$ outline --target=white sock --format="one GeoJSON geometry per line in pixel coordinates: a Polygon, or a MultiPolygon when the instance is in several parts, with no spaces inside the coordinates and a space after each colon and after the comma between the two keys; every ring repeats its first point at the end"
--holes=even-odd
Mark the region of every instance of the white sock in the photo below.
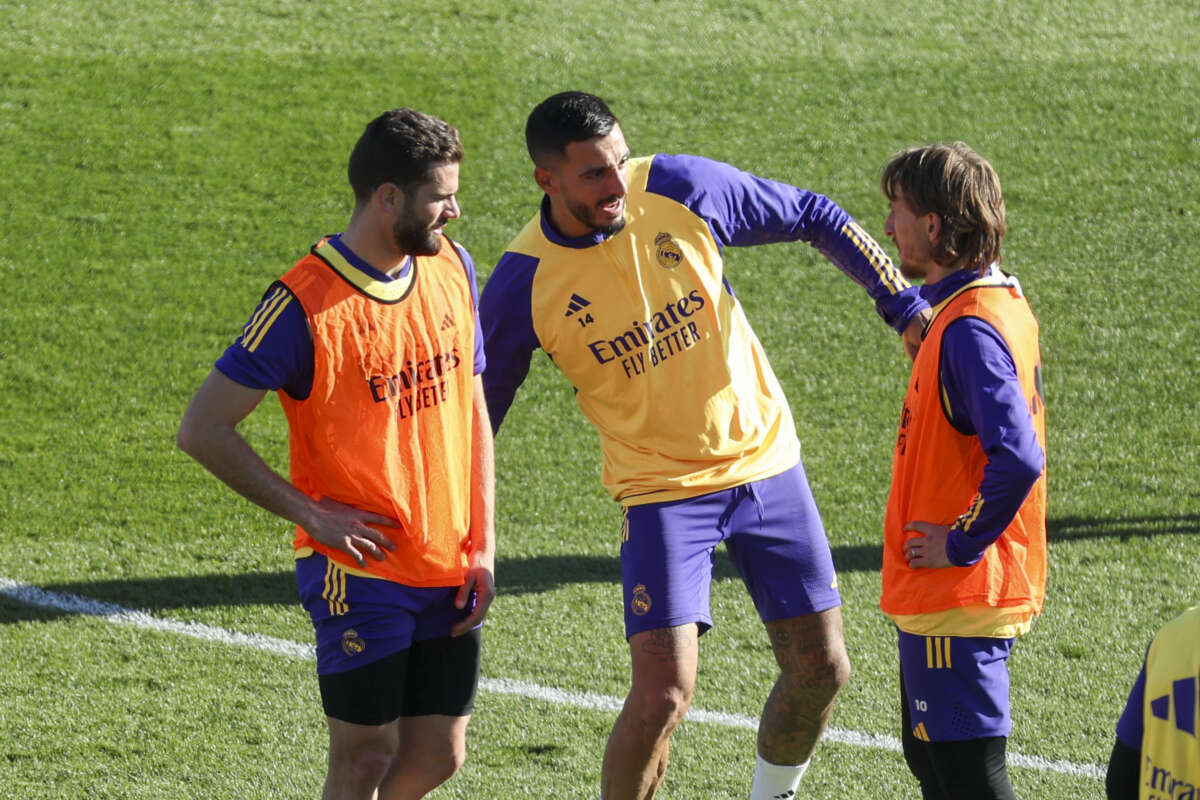
{"type": "Polygon", "coordinates": [[[797,787],[811,760],[795,766],[771,764],[756,753],[756,765],[754,779],[749,800],[790,800],[797,797],[797,787]]]}

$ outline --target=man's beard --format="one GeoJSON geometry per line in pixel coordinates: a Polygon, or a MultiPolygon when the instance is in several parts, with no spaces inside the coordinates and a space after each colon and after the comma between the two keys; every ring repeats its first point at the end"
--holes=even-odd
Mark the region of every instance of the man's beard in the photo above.
{"type": "Polygon", "coordinates": [[[902,260],[898,262],[898,267],[903,277],[909,280],[923,279],[925,276],[925,270],[917,268],[902,260]]]}
{"type": "Polygon", "coordinates": [[[576,205],[568,205],[568,209],[575,218],[595,232],[608,236],[614,235],[625,227],[626,222],[623,216],[608,224],[604,225],[597,224],[594,218],[595,212],[593,206],[580,204],[576,205]]]}
{"type": "Polygon", "coordinates": [[[441,233],[423,224],[409,220],[398,220],[393,226],[393,236],[395,244],[402,253],[417,256],[438,254],[441,247],[441,233]]]}

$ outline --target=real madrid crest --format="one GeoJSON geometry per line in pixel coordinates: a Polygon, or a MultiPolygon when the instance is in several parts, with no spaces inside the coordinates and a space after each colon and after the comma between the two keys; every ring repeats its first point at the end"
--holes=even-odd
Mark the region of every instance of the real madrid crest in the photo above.
{"type": "Polygon", "coordinates": [[[673,269],[679,266],[683,260],[682,252],[669,233],[661,232],[655,238],[655,253],[658,264],[664,268],[673,269]]]}
{"type": "Polygon", "coordinates": [[[345,653],[350,656],[354,656],[362,653],[366,649],[366,644],[364,640],[360,638],[354,629],[347,629],[342,636],[342,647],[345,653]]]}
{"type": "Polygon", "coordinates": [[[651,597],[647,592],[644,585],[639,584],[634,587],[631,603],[631,609],[634,614],[638,616],[643,616],[650,610],[652,603],[651,597]]]}

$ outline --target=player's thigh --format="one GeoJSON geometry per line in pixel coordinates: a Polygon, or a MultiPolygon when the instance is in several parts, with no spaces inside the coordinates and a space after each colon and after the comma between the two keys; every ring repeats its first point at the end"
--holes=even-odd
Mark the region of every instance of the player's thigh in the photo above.
{"type": "Polygon", "coordinates": [[[467,714],[462,716],[430,715],[403,717],[397,721],[400,750],[399,756],[406,762],[421,766],[444,766],[446,771],[454,771],[466,758],[466,732],[471,715],[467,714]]]}
{"type": "Polygon", "coordinates": [[[631,636],[629,641],[632,663],[632,693],[636,700],[644,702],[685,707],[689,704],[695,687],[698,665],[698,646],[699,628],[694,622],[682,625],[643,631],[631,636]]]}
{"type": "Polygon", "coordinates": [[[762,620],[768,622],[806,616],[840,606],[841,599],[828,540],[802,464],[798,464],[785,473],[741,487],[745,493],[732,518],[727,549],[747,588],[762,620]]]}
{"type": "Polygon", "coordinates": [[[958,741],[1008,736],[1011,729],[1007,660],[1014,640],[983,637],[922,636],[898,631],[901,671],[912,730],[917,739],[928,742],[958,741]]]}
{"type": "Polygon", "coordinates": [[[626,637],[647,631],[672,628],[695,623],[701,632],[711,627],[710,588],[715,547],[720,542],[722,518],[732,496],[732,489],[682,500],[626,507],[621,556],[626,637]]]}
{"type": "Polygon", "coordinates": [[[446,635],[415,642],[410,649],[408,667],[404,688],[404,701],[401,713],[402,720],[431,716],[440,716],[450,718],[469,717],[473,709],[480,675],[482,640],[482,629],[478,628],[456,637],[446,635]]]}
{"type": "MultiPolygon", "coordinates": [[[[326,716],[352,724],[372,726],[388,723],[407,713],[411,704],[410,677],[411,651],[420,639],[448,635],[450,627],[468,612],[454,607],[457,587],[411,587],[357,574],[318,554],[297,561],[297,577],[301,600],[313,622],[317,640],[317,673],[326,716]]],[[[464,645],[477,678],[479,636],[475,635],[464,645]]],[[[427,670],[428,656],[416,660],[418,679],[427,670]]]]}
{"type": "Polygon", "coordinates": [[[371,753],[377,754],[381,760],[380,769],[386,768],[386,762],[396,753],[399,746],[399,722],[395,721],[379,725],[363,725],[327,716],[327,725],[329,730],[331,760],[350,759],[371,753]]]}
{"type": "MultiPolygon", "coordinates": [[[[376,727],[393,723],[404,711],[409,655],[409,649],[403,649],[350,670],[322,674],[318,672],[318,681],[324,712],[331,722],[331,737],[334,733],[334,722],[363,727],[376,727]]],[[[349,728],[347,735],[353,735],[354,728],[349,728]]],[[[362,736],[370,736],[369,732],[363,731],[362,736]]]]}

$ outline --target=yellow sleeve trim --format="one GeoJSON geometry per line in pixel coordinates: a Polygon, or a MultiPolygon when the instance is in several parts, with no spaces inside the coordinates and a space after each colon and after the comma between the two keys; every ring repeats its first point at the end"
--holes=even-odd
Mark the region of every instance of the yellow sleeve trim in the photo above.
{"type": "Polygon", "coordinates": [[[292,295],[287,289],[279,287],[261,305],[259,309],[247,324],[242,337],[242,345],[248,352],[253,352],[262,341],[271,326],[290,302],[292,295]]]}
{"type": "Polygon", "coordinates": [[[900,275],[889,257],[872,237],[857,223],[852,220],[843,227],[842,231],[855,245],[871,264],[880,279],[893,295],[909,287],[900,275]]]}
{"type": "Polygon", "coordinates": [[[972,504],[965,513],[958,518],[957,523],[964,533],[969,533],[971,527],[975,522],[982,511],[984,506],[984,501],[981,495],[977,494],[972,504]]]}

